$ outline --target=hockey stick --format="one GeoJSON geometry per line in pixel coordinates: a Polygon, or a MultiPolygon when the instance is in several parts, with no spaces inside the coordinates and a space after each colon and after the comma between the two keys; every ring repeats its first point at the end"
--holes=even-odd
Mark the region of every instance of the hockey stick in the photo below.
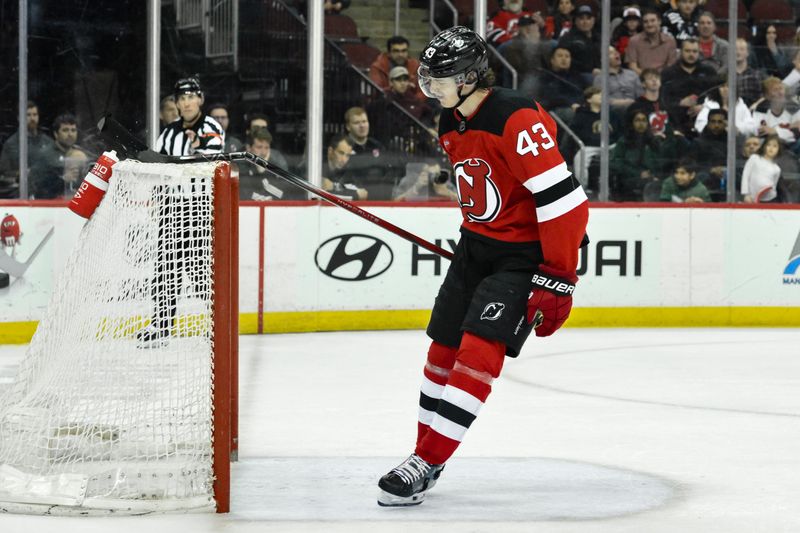
{"type": "Polygon", "coordinates": [[[344,209],[434,253],[449,260],[453,257],[452,253],[385,220],[335,195],[328,192],[293,174],[278,167],[266,160],[249,152],[240,152],[212,154],[200,154],[172,157],[156,153],[150,150],[109,114],[98,122],[98,129],[107,141],[126,154],[137,154],[130,156],[144,162],[185,162],[183,163],[210,161],[249,161],[265,169],[278,177],[327,201],[344,209]]]}
{"type": "Polygon", "coordinates": [[[3,248],[0,248],[0,269],[17,278],[22,277],[50,238],[51,238],[54,232],[54,227],[51,227],[50,229],[25,262],[21,262],[8,255],[3,248]]]}

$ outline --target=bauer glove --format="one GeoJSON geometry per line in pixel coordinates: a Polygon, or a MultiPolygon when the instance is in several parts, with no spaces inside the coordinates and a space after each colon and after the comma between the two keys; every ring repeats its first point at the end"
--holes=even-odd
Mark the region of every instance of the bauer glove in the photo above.
{"type": "Polygon", "coordinates": [[[560,328],[569,316],[572,306],[572,296],[578,279],[575,274],[551,268],[541,264],[539,270],[533,274],[531,292],[529,296],[527,316],[528,322],[534,325],[536,336],[543,337],[552,335],[556,330],[560,328]]]}

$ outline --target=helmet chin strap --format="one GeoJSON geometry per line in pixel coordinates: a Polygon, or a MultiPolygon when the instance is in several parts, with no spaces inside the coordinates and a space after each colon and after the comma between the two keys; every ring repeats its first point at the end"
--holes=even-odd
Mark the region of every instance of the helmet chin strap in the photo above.
{"type": "Polygon", "coordinates": [[[458,89],[458,93],[459,99],[457,103],[454,107],[457,108],[461,106],[478,88],[477,81],[473,88],[470,92],[466,94],[462,94],[463,87],[458,89]]]}

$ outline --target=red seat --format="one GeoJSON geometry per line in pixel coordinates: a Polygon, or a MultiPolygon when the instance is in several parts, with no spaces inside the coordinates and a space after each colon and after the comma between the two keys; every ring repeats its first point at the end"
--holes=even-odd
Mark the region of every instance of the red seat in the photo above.
{"type": "MultiPolygon", "coordinates": [[[[728,19],[729,15],[728,7],[729,5],[729,0],[708,0],[704,7],[704,9],[712,13],[716,19],[728,19]]],[[[748,18],[747,10],[742,0],[739,0],[737,4],[737,18],[740,22],[744,22],[748,18]]]]}
{"type": "Polygon", "coordinates": [[[791,4],[785,0],[755,0],[750,9],[750,14],[756,24],[768,22],[794,24],[794,13],[791,4]]]}
{"type": "Polygon", "coordinates": [[[332,14],[324,16],[324,34],[329,37],[351,39],[359,39],[358,30],[357,26],[354,20],[347,15],[339,14],[332,14]]]}
{"type": "MultiPolygon", "coordinates": [[[[753,36],[751,28],[741,21],[737,26],[737,38],[743,38],[750,42],[753,36]]],[[[717,28],[716,35],[721,38],[728,40],[729,33],[728,30],[729,25],[727,20],[717,20],[717,28]]]]}
{"type": "Polygon", "coordinates": [[[363,43],[344,43],[340,46],[345,53],[350,63],[360,69],[366,71],[374,61],[380,53],[379,49],[363,43]]]}

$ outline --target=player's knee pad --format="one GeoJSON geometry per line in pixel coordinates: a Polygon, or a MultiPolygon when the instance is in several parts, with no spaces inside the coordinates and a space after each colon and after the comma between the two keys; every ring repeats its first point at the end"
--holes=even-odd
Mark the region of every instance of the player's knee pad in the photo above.
{"type": "Polygon", "coordinates": [[[484,279],[478,286],[473,296],[462,327],[464,331],[471,332],[480,337],[501,342],[506,345],[506,355],[516,357],[532,329],[526,320],[527,312],[527,302],[530,291],[530,274],[521,272],[500,272],[484,279]]]}

